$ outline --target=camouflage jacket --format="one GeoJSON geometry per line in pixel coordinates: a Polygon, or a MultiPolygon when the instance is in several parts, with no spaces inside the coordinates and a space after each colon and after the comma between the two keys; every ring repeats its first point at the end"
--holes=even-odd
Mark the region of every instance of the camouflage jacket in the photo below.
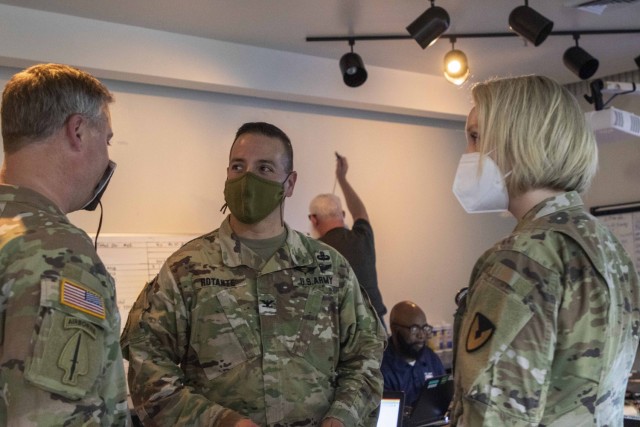
{"type": "Polygon", "coordinates": [[[286,241],[259,271],[248,266],[256,264],[255,253],[241,243],[232,232],[227,218],[220,229],[189,242],[167,260],[156,278],[145,287],[131,311],[121,341],[125,356],[130,363],[128,376],[132,399],[142,422],[150,421],[159,426],[228,426],[242,418],[250,418],[260,426],[318,426],[325,417],[335,417],[348,426],[375,425],[375,417],[369,417],[379,404],[383,383],[379,369],[384,343],[384,332],[371,306],[363,296],[353,272],[343,257],[334,249],[288,228],[286,241]]]}
{"type": "Polygon", "coordinates": [[[97,255],[90,238],[81,230],[70,224],[66,216],[49,200],[29,189],[0,184],[0,425],[17,426],[122,426],[130,423],[126,399],[126,386],[123,363],[118,341],[120,318],[116,306],[114,282],[97,255]]]}
{"type": "Polygon", "coordinates": [[[599,222],[585,211],[578,193],[570,192],[543,201],[523,217],[511,235],[497,244],[480,258],[473,270],[464,311],[458,325],[454,375],[456,388],[452,411],[453,425],[476,426],[621,426],[626,385],[638,343],[640,292],[638,278],[632,262],[618,240],[599,222]]]}

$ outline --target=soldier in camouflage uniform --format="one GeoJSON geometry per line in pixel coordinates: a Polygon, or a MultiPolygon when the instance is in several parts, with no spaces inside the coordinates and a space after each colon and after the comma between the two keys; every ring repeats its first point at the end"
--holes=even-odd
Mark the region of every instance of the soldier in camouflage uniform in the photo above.
{"type": "Polygon", "coordinates": [[[612,233],[587,212],[578,193],[587,188],[596,170],[597,150],[593,136],[575,99],[561,86],[547,78],[529,76],[490,81],[473,87],[474,106],[467,121],[468,152],[481,162],[481,172],[476,161],[466,177],[462,160],[454,184],[454,191],[467,211],[508,210],[519,220],[513,233],[485,253],[477,262],[472,273],[468,292],[456,314],[455,395],[451,411],[453,426],[622,426],[625,386],[638,346],[639,310],[639,282],[632,261],[612,233]],[[497,171],[497,179],[483,180],[487,169],[497,171]]]}
{"type": "Polygon", "coordinates": [[[108,105],[113,99],[106,87],[93,77],[81,71],[64,65],[46,64],[32,67],[13,76],[4,89],[2,103],[2,132],[5,156],[0,178],[0,426],[122,426],[131,424],[126,399],[126,381],[118,339],[120,320],[116,305],[114,284],[87,234],[70,223],[65,213],[95,207],[109,179],[100,179],[113,171],[106,148],[112,135],[108,105]]]}
{"type": "Polygon", "coordinates": [[[280,129],[267,123],[247,123],[239,129],[231,149],[224,199],[231,213],[219,229],[189,242],[167,260],[156,278],[145,287],[131,311],[121,341],[125,356],[130,362],[128,378],[132,398],[141,420],[159,426],[271,426],[275,427],[314,426],[374,426],[382,389],[382,378],[379,369],[384,343],[384,332],[370,304],[361,292],[353,272],[343,257],[334,249],[289,228],[281,219],[284,199],[292,194],[296,178],[290,141],[280,129]]]}

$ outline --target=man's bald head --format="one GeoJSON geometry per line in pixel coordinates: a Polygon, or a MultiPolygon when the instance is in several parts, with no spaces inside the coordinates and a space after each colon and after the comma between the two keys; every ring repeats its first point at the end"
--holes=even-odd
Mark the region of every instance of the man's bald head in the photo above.
{"type": "Polygon", "coordinates": [[[418,305],[411,301],[403,301],[395,304],[390,313],[390,322],[406,326],[409,326],[415,324],[422,325],[427,323],[426,316],[422,309],[418,305]]]}
{"type": "Polygon", "coordinates": [[[416,360],[420,352],[425,346],[428,334],[424,329],[427,325],[426,315],[418,305],[411,301],[403,301],[395,304],[390,313],[390,319],[391,341],[396,351],[398,352],[408,361],[416,360]]]}

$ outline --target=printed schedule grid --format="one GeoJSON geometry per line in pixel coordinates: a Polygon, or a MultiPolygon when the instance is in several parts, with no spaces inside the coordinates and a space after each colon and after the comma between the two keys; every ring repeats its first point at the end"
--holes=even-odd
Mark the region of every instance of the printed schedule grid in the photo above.
{"type": "Polygon", "coordinates": [[[615,214],[599,216],[598,219],[602,221],[617,237],[630,256],[635,265],[636,269],[640,274],[640,212],[630,212],[632,213],[615,214]]]}
{"type": "Polygon", "coordinates": [[[125,325],[129,312],[145,284],[155,277],[166,259],[184,244],[198,235],[180,235],[166,234],[141,235],[137,234],[101,234],[98,239],[98,254],[116,283],[117,303],[121,318],[121,330],[125,325]]]}
{"type": "MultiPolygon", "coordinates": [[[[117,303],[121,319],[121,333],[125,326],[130,311],[144,285],[155,277],[166,259],[185,243],[198,236],[187,234],[154,234],[150,235],[132,234],[101,234],[98,239],[97,252],[108,271],[114,279],[116,286],[117,303]]],[[[128,360],[123,360],[125,373],[128,371],[128,360]]],[[[133,404],[128,396],[129,407],[133,409],[133,404]]],[[[129,394],[127,383],[127,394],[129,394]]]]}

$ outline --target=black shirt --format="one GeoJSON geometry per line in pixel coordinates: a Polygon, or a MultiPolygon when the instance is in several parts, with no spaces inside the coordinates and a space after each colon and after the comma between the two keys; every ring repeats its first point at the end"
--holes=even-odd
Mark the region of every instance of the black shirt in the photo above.
{"type": "Polygon", "coordinates": [[[333,247],[345,257],[350,264],[361,286],[367,294],[380,319],[382,319],[387,310],[383,303],[381,295],[378,286],[376,267],[376,260],[373,231],[369,222],[363,219],[359,219],[355,221],[352,230],[340,227],[330,230],[323,236],[319,240],[333,247]]]}

